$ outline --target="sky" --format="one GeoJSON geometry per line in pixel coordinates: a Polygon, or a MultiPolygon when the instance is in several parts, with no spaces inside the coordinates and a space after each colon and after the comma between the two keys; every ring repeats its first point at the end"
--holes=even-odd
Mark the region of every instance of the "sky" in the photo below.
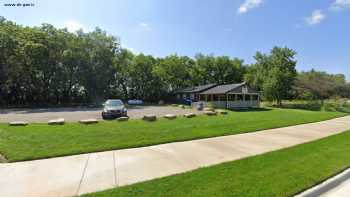
{"type": "Polygon", "coordinates": [[[313,69],[330,72],[345,74],[350,81],[350,0],[211,0],[59,0],[0,0],[0,15],[7,19],[26,26],[38,26],[43,23],[49,23],[59,28],[67,27],[71,32],[81,28],[85,31],[91,31],[97,26],[109,33],[120,38],[122,46],[138,53],[150,54],[158,57],[162,57],[172,54],[185,55],[193,57],[198,53],[229,56],[244,59],[246,63],[254,63],[254,54],[258,51],[266,53],[275,46],[293,48],[297,53],[297,70],[302,71],[313,69]],[[27,3],[31,6],[4,6],[12,3],[27,3]]]}

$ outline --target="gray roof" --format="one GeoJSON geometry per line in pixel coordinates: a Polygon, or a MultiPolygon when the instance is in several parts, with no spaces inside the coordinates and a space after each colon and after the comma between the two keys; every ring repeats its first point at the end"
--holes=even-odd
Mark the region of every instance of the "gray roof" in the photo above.
{"type": "Polygon", "coordinates": [[[210,88],[214,87],[217,84],[206,84],[208,85],[204,85],[189,87],[182,89],[174,91],[174,93],[196,93],[204,91],[209,89],[210,88]]]}
{"type": "Polygon", "coordinates": [[[245,81],[244,83],[235,84],[231,84],[221,85],[215,87],[201,93],[202,94],[224,94],[237,88],[243,85],[245,85],[245,81]]]}

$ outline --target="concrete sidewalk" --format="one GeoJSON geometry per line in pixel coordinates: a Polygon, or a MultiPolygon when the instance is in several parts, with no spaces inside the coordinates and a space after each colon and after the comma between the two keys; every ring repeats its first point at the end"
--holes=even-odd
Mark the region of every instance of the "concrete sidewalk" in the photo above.
{"type": "Polygon", "coordinates": [[[205,166],[215,165],[227,161],[231,161],[288,147],[318,139],[342,132],[350,129],[350,116],[330,120],[321,122],[268,130],[251,133],[182,142],[159,145],[141,148],[128,149],[95,153],[16,163],[0,164],[0,197],[31,196],[72,196],[106,189],[175,174],[192,170],[205,166]]]}

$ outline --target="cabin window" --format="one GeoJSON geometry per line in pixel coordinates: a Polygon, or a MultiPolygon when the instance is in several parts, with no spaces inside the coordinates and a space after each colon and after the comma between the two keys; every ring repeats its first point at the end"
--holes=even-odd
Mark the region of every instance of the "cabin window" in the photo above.
{"type": "Polygon", "coordinates": [[[243,94],[247,94],[248,92],[248,88],[249,87],[246,86],[242,87],[242,92],[243,94]]]}
{"type": "Polygon", "coordinates": [[[231,101],[235,101],[235,95],[231,94],[228,95],[228,100],[231,101]]]}
{"type": "Polygon", "coordinates": [[[221,101],[226,101],[227,100],[226,95],[221,95],[219,96],[220,100],[221,101]]]}

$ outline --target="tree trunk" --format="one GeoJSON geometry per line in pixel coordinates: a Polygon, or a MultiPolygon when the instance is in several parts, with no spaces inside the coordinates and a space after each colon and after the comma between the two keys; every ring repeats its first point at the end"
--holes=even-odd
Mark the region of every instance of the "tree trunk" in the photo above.
{"type": "Polygon", "coordinates": [[[282,100],[277,100],[277,103],[279,107],[282,107],[282,100]]]}

